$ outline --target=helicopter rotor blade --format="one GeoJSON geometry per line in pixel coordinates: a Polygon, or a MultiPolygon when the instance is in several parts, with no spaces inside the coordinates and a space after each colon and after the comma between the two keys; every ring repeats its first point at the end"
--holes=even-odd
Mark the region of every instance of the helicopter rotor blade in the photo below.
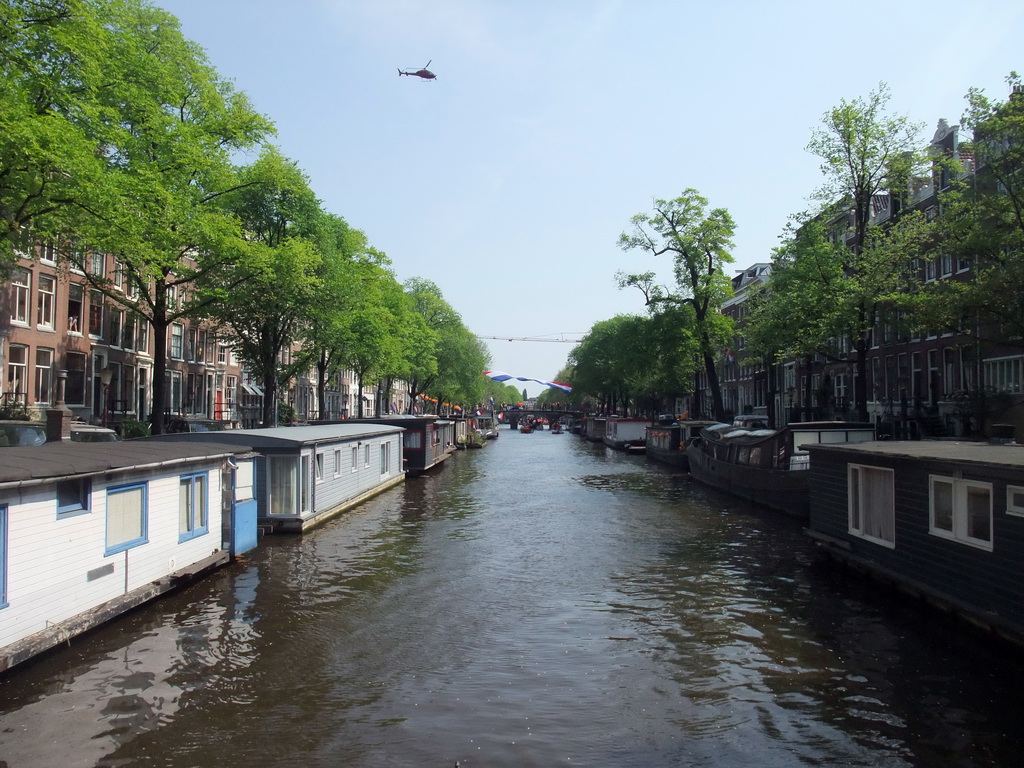
{"type": "Polygon", "coordinates": [[[427,65],[424,66],[424,69],[430,68],[429,67],[432,61],[433,60],[431,60],[429,61],[428,61],[427,65]]]}

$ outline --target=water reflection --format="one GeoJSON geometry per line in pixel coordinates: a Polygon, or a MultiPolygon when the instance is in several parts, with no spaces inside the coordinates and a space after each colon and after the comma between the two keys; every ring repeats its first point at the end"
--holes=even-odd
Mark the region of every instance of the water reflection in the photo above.
{"type": "Polygon", "coordinates": [[[566,435],[504,433],[497,443],[453,457],[439,472],[409,481],[303,538],[267,538],[249,560],[123,620],[0,682],[0,758],[15,766],[418,766],[536,766],[560,763],[594,766],[936,766],[1011,765],[1024,747],[1014,716],[1022,704],[1019,658],[823,562],[796,523],[715,494],[680,475],[566,435]]]}

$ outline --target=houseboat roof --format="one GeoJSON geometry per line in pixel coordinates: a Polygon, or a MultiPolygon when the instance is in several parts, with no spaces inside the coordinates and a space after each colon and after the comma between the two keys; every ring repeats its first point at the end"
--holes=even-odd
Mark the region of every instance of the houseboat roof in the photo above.
{"type": "Polygon", "coordinates": [[[1013,443],[1002,443],[959,441],[922,441],[871,441],[856,443],[807,444],[800,447],[813,453],[823,452],[840,452],[865,456],[881,456],[919,460],[931,460],[961,462],[973,462],[1014,467],[1024,467],[1024,445],[1013,443]]]}
{"type": "Polygon", "coordinates": [[[214,432],[180,433],[155,436],[144,439],[148,441],[199,442],[222,443],[254,449],[265,448],[290,448],[306,445],[341,441],[401,432],[403,428],[398,426],[364,423],[354,423],[347,421],[333,424],[324,424],[253,429],[226,430],[214,432]]]}
{"type": "Polygon", "coordinates": [[[0,488],[31,482],[79,475],[98,474],[133,468],[140,469],[230,456],[240,453],[238,446],[207,441],[201,444],[163,442],[149,439],[134,439],[124,441],[93,443],[55,442],[33,447],[14,447],[0,449],[0,488]]]}
{"type": "Polygon", "coordinates": [[[432,414],[393,414],[385,416],[346,419],[344,422],[333,422],[336,424],[348,423],[365,424],[390,424],[401,425],[405,423],[425,423],[448,424],[454,423],[453,418],[446,417],[442,417],[432,414]]]}

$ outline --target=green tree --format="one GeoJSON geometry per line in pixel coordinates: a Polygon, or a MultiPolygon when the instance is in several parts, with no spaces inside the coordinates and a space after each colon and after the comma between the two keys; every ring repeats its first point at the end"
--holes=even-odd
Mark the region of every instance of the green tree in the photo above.
{"type": "Polygon", "coordinates": [[[291,360],[284,353],[298,341],[320,288],[323,258],[315,240],[322,211],[304,173],[274,150],[267,150],[255,163],[239,171],[237,188],[221,198],[221,203],[239,222],[247,234],[241,256],[231,270],[203,274],[197,299],[205,304],[208,317],[215,321],[232,342],[236,353],[261,383],[264,391],[262,422],[266,427],[277,423],[279,391],[291,377],[304,368],[300,359],[291,360]]]}
{"type": "MultiPolygon", "coordinates": [[[[892,271],[893,265],[885,265],[878,260],[890,253],[881,239],[876,241],[877,248],[868,248],[869,230],[872,213],[872,201],[878,193],[889,192],[898,201],[918,168],[919,158],[915,151],[921,126],[904,116],[888,114],[887,107],[890,97],[888,87],[883,83],[865,99],[843,100],[823,116],[821,126],[814,130],[807,149],[821,159],[821,168],[825,180],[817,194],[823,205],[826,218],[833,219],[835,210],[848,210],[852,232],[832,254],[840,256],[843,275],[849,282],[846,287],[857,286],[853,291],[855,305],[844,321],[857,353],[854,399],[860,420],[867,420],[868,379],[866,365],[870,330],[873,326],[876,307],[875,298],[886,293],[876,283],[877,275],[892,271]]],[[[810,322],[817,322],[817,318],[806,318],[810,322]]]]}
{"type": "Polygon", "coordinates": [[[112,134],[109,91],[121,88],[110,58],[122,30],[111,23],[113,14],[103,5],[83,0],[8,0],[0,5],[0,221],[0,273],[16,261],[18,254],[31,255],[32,240],[54,241],[74,230],[80,218],[106,209],[114,195],[113,177],[107,173],[106,147],[112,134]]]}
{"type": "Polygon", "coordinates": [[[370,246],[364,233],[350,226],[341,216],[323,212],[319,218],[317,240],[322,258],[316,295],[308,303],[301,334],[302,346],[299,361],[303,369],[317,368],[317,394],[321,419],[339,416],[325,411],[326,391],[331,376],[346,367],[348,357],[356,342],[352,325],[354,316],[363,309],[366,299],[375,293],[366,286],[377,280],[391,280],[388,257],[370,246]]]}
{"type": "Polygon", "coordinates": [[[102,207],[76,222],[77,244],[65,254],[110,301],[151,326],[154,351],[153,396],[154,432],[162,431],[166,399],[165,377],[168,328],[179,319],[205,317],[218,296],[194,290],[200,282],[212,282],[212,275],[238,272],[238,262],[250,253],[237,218],[221,204],[221,198],[242,185],[231,164],[232,153],[254,147],[272,132],[271,123],[252,109],[246,97],[217,76],[199,48],[181,35],[177,21],[168,13],[133,0],[98,0],[81,8],[98,8],[103,29],[100,36],[107,54],[103,62],[104,87],[98,89],[105,127],[101,149],[107,188],[117,193],[103,196],[102,207]],[[98,274],[91,269],[88,251],[113,254],[119,262],[115,275],[98,274]]]}
{"type": "Polygon", "coordinates": [[[951,256],[972,266],[969,280],[941,280],[924,285],[912,304],[924,327],[963,334],[986,343],[1024,346],[1024,260],[1024,92],[1018,74],[1011,72],[1006,81],[1014,94],[1005,102],[992,100],[979,89],[971,89],[967,95],[967,107],[960,125],[972,140],[963,143],[957,156],[946,159],[948,171],[954,180],[942,197],[942,215],[935,219],[927,238],[922,239],[921,255],[934,260],[951,256]],[[971,159],[977,171],[971,175],[960,160],[971,159]]]}
{"type": "Polygon", "coordinates": [[[672,200],[655,200],[652,214],[638,214],[632,218],[632,231],[619,236],[619,245],[624,250],[640,249],[657,256],[668,254],[672,257],[675,288],[671,291],[655,284],[653,273],[619,274],[620,286],[632,286],[642,290],[647,306],[687,306],[692,313],[692,328],[707,378],[715,417],[722,420],[725,416],[716,361],[732,333],[732,322],[719,312],[722,304],[731,294],[731,281],[724,271],[725,265],[733,262],[730,252],[735,225],[725,208],[708,209],[708,201],[695,190],[687,188],[680,197],[672,200]]]}

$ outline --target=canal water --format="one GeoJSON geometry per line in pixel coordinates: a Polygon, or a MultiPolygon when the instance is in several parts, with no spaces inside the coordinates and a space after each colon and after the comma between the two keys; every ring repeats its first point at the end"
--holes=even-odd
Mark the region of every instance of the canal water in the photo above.
{"type": "Polygon", "coordinates": [[[413,479],[303,537],[268,537],[245,559],[0,680],[0,759],[7,768],[281,766],[330,767],[723,766],[1015,766],[1024,763],[1022,654],[828,563],[793,521],[715,493],[672,471],[566,434],[503,432],[483,450],[458,453],[433,475],[413,479]]]}

